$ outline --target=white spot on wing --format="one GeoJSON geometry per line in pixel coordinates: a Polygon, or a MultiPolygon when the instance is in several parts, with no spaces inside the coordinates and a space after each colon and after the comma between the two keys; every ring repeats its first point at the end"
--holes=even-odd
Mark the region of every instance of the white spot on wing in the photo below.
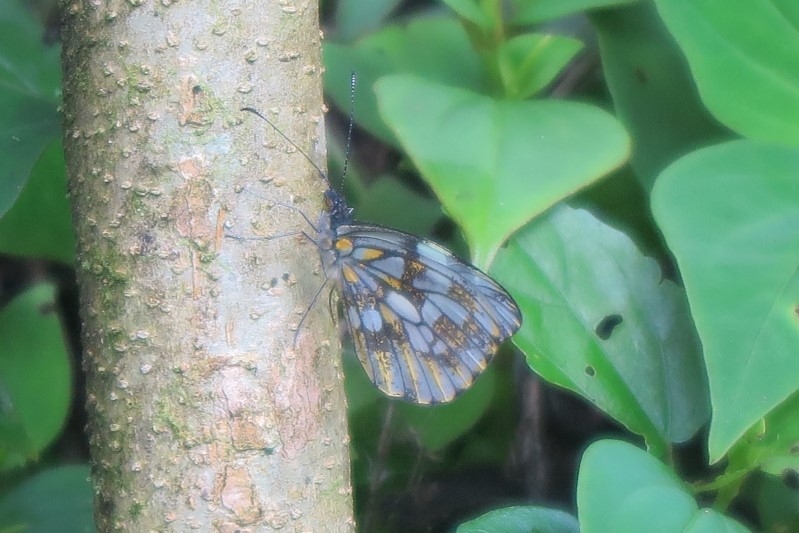
{"type": "Polygon", "coordinates": [[[424,303],[421,310],[423,319],[426,324],[430,325],[434,324],[437,319],[441,316],[441,313],[437,307],[428,299],[424,303]]]}
{"type": "Polygon", "coordinates": [[[428,348],[428,341],[426,341],[420,328],[413,324],[405,323],[404,325],[408,340],[413,349],[417,352],[426,352],[428,348]]]}
{"type": "Polygon", "coordinates": [[[375,269],[397,279],[401,278],[403,273],[405,263],[402,257],[394,256],[396,257],[389,257],[373,260],[368,263],[369,268],[375,269]]]}
{"type": "Polygon", "coordinates": [[[427,294],[427,299],[437,306],[443,314],[447,316],[454,324],[462,325],[470,316],[467,310],[453,299],[444,295],[436,294],[427,294]]]}
{"type": "Polygon", "coordinates": [[[379,312],[374,309],[365,309],[360,316],[362,325],[364,330],[372,332],[379,332],[382,328],[383,322],[379,312]]]}
{"type": "Polygon", "coordinates": [[[429,259],[433,262],[444,265],[449,265],[452,261],[452,256],[450,253],[443,249],[430,243],[417,242],[416,246],[416,250],[419,256],[423,258],[429,259]]]}
{"type": "Polygon", "coordinates": [[[391,308],[391,310],[402,318],[413,323],[419,323],[421,319],[419,312],[410,300],[398,292],[394,291],[391,291],[386,295],[385,300],[386,304],[391,308]]]}
{"type": "Polygon", "coordinates": [[[439,273],[432,270],[428,269],[417,276],[413,281],[413,286],[418,290],[425,292],[433,292],[444,293],[448,292],[452,284],[450,279],[439,273]]]}

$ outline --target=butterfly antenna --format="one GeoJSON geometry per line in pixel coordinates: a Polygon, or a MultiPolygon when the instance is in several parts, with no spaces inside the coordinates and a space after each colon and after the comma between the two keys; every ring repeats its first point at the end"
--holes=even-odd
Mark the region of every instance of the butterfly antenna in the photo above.
{"type": "Polygon", "coordinates": [[[351,147],[353,127],[354,117],[354,104],[355,96],[356,76],[355,72],[351,72],[350,89],[350,112],[348,129],[346,143],[344,164],[343,165],[343,170],[341,178],[341,186],[343,187],[345,177],[347,172],[349,156],[351,147]]]}
{"type": "Polygon", "coordinates": [[[285,134],[272,122],[256,109],[249,107],[244,107],[239,110],[249,112],[257,116],[263,120],[268,124],[282,137],[304,157],[313,167],[327,184],[329,183],[328,179],[324,172],[320,168],[310,157],[285,134]]]}

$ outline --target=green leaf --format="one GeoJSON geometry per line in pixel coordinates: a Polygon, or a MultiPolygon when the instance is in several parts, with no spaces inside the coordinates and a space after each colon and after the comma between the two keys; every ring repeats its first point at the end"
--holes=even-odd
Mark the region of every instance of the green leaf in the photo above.
{"type": "Polygon", "coordinates": [[[575,39],[555,35],[537,34],[523,34],[515,37],[503,43],[498,52],[499,68],[506,94],[511,98],[524,99],[537,93],[551,83],[582,48],[583,44],[575,39]]]}
{"type": "Polygon", "coordinates": [[[791,487],[787,480],[772,476],[765,475],[759,477],[754,492],[756,498],[757,514],[763,531],[775,532],[784,531],[799,531],[799,497],[795,488],[791,487]]]}
{"type": "Polygon", "coordinates": [[[483,68],[471,45],[468,37],[461,25],[451,18],[433,17],[415,20],[404,27],[395,26],[387,28],[349,47],[326,42],[323,49],[325,68],[325,89],[339,108],[349,113],[351,97],[350,75],[353,71],[357,76],[354,116],[355,121],[372,134],[390,144],[397,145],[396,139],[378,114],[373,85],[382,76],[393,73],[414,73],[426,78],[479,91],[484,88],[483,68]]]}
{"type": "Polygon", "coordinates": [[[338,41],[345,42],[350,42],[376,30],[385,23],[386,18],[399,4],[401,0],[371,0],[367,3],[360,0],[341,0],[336,3],[335,25],[333,38],[338,41]]]}
{"type": "MultiPolygon", "coordinates": [[[[55,288],[51,284],[43,283],[33,287],[17,297],[0,312],[0,382],[5,390],[4,395],[15,410],[31,444],[33,452],[40,452],[55,439],[65,422],[71,397],[70,364],[63,340],[61,326],[55,309],[55,288]]],[[[10,455],[0,468],[10,468],[23,462],[28,458],[10,455]]],[[[0,449],[6,450],[9,444],[0,442],[0,449]]]]}
{"type": "Polygon", "coordinates": [[[635,2],[638,0],[512,0],[515,7],[510,23],[522,26],[537,24],[592,9],[601,9],[635,2]]]}
{"type": "Polygon", "coordinates": [[[629,141],[624,131],[610,115],[596,108],[582,104],[558,101],[523,102],[513,101],[496,101],[467,90],[445,86],[412,76],[400,75],[382,78],[376,85],[381,114],[394,131],[415,164],[441,201],[446,211],[463,231],[476,265],[485,268],[491,261],[497,250],[513,231],[563,198],[594,181],[624,162],[628,154],[629,141]]]}
{"type": "Polygon", "coordinates": [[[382,176],[374,183],[359,190],[356,195],[357,199],[351,204],[354,209],[354,217],[359,221],[380,224],[419,236],[429,235],[435,223],[441,219],[442,215],[440,206],[434,198],[426,197],[407,187],[397,178],[389,176],[382,176]]]}
{"type": "Polygon", "coordinates": [[[428,451],[435,452],[440,450],[464,434],[475,425],[486,411],[491,403],[497,384],[496,368],[491,364],[476,380],[473,386],[466,390],[453,401],[445,404],[426,406],[397,401],[397,411],[407,423],[414,428],[417,437],[428,451]]]}
{"type": "Polygon", "coordinates": [[[788,3],[771,0],[730,0],[723,2],[712,0],[656,0],[656,4],[664,21],[686,56],[703,101],[718,120],[742,135],[754,139],[799,145],[799,57],[796,52],[799,48],[799,16],[795,7],[786,9],[788,3]]]}
{"type": "Polygon", "coordinates": [[[764,427],[765,431],[749,444],[749,455],[755,459],[751,464],[758,466],[764,471],[776,475],[781,475],[787,471],[799,472],[799,457],[796,452],[796,445],[799,441],[799,394],[795,394],[766,416],[764,427]]]}
{"type": "Polygon", "coordinates": [[[58,111],[60,100],[60,49],[54,46],[48,47],[43,44],[43,28],[33,20],[20,1],[5,2],[0,12],[0,118],[0,158],[4,162],[0,168],[0,216],[7,211],[16,199],[32,168],[47,145],[60,136],[60,118],[58,111]]]}
{"type": "Polygon", "coordinates": [[[703,509],[698,512],[693,521],[685,531],[688,533],[748,533],[750,530],[734,520],[711,509],[703,509]]]}
{"type": "Polygon", "coordinates": [[[592,444],[583,455],[578,476],[577,497],[581,533],[604,533],[610,531],[615,533],[662,532],[710,532],[741,533],[749,531],[737,522],[710,509],[699,509],[690,492],[674,474],[671,470],[647,453],[629,444],[618,441],[605,440],[592,444]]]}
{"type": "Polygon", "coordinates": [[[636,433],[644,435],[650,445],[662,452],[666,442],[681,442],[690,438],[707,419],[709,410],[705,378],[698,344],[683,291],[672,282],[663,280],[661,271],[654,261],[643,256],[626,235],[606,225],[586,211],[559,206],[515,234],[497,257],[491,271],[512,295],[522,310],[524,324],[512,340],[526,354],[528,365],[546,380],[580,394],[636,433]]]}
{"type": "Polygon", "coordinates": [[[576,519],[571,515],[562,511],[540,507],[526,506],[518,506],[499,509],[486,513],[479,517],[462,524],[457,528],[456,533],[488,533],[492,532],[515,533],[579,533],[579,526],[576,519]]]}
{"type": "MultiPolygon", "coordinates": [[[[382,175],[374,179],[365,178],[354,161],[350,161],[345,178],[344,189],[349,206],[353,209],[353,217],[359,222],[370,223],[385,226],[418,236],[429,236],[437,223],[443,219],[440,203],[429,194],[425,195],[416,190],[403,181],[400,176],[389,174],[382,175]]],[[[345,159],[344,148],[338,145],[334,137],[330,136],[327,143],[328,165],[329,176],[342,176],[345,159]]]]}
{"type": "Polygon", "coordinates": [[[76,533],[91,533],[95,531],[93,520],[93,498],[94,492],[89,481],[89,467],[84,465],[72,465],[59,467],[44,471],[29,479],[0,499],[0,531],[8,532],[43,533],[63,532],[76,533]]]}
{"type": "Polygon", "coordinates": [[[37,446],[32,443],[26,427],[9,395],[4,383],[0,382],[0,465],[7,464],[11,465],[23,463],[28,460],[36,459],[39,451],[37,446]]]}
{"type": "Polygon", "coordinates": [[[725,491],[724,495],[730,500],[736,496],[744,477],[756,470],[780,476],[787,472],[799,472],[799,457],[796,452],[796,445],[799,440],[799,394],[795,394],[782,403],[751,428],[730,449],[725,458],[727,462],[723,479],[716,482],[725,491]],[[730,483],[718,483],[729,479],[730,483]]]}
{"type": "Polygon", "coordinates": [[[56,260],[66,263],[73,263],[75,255],[75,243],[70,206],[68,201],[64,159],[61,143],[57,141],[47,148],[33,169],[22,191],[14,204],[0,220],[0,253],[56,260]]]}
{"type": "Polygon", "coordinates": [[[710,460],[715,463],[752,426],[799,388],[799,359],[795,348],[799,345],[799,277],[796,272],[799,261],[799,190],[796,171],[799,166],[799,150],[748,141],[736,141],[696,152],[680,160],[662,173],[651,195],[654,214],[678,263],[703,347],[709,380],[713,416],[709,437],[710,460]]]}
{"type": "Polygon", "coordinates": [[[631,164],[646,191],[650,191],[658,174],[675,159],[701,146],[706,146],[730,138],[731,133],[714,119],[701,102],[694,82],[682,54],[651,3],[640,2],[635,5],[610,11],[602,11],[592,14],[591,19],[596,27],[604,74],[619,118],[635,140],[631,164]]]}
{"type": "MultiPolygon", "coordinates": [[[[474,24],[484,30],[488,30],[495,26],[500,21],[495,21],[485,9],[479,3],[474,0],[441,0],[462,18],[474,24]]],[[[488,3],[484,2],[481,4],[485,5],[488,3]]]]}

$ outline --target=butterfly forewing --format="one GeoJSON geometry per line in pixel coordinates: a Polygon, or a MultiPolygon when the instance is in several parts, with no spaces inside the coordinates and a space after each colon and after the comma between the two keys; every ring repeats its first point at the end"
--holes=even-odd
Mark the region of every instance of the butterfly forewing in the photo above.
{"type": "Polygon", "coordinates": [[[328,275],[337,281],[344,307],[344,312],[358,357],[369,378],[387,395],[425,404],[449,401],[472,384],[476,376],[484,370],[503,340],[511,336],[522,324],[518,307],[506,291],[486,275],[434,243],[388,228],[358,224],[333,225],[323,229],[330,243],[331,254],[326,261],[328,275]]]}

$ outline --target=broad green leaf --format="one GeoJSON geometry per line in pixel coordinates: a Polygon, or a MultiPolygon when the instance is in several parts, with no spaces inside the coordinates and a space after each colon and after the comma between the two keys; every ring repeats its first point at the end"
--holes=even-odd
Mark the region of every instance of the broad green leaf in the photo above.
{"type": "Polygon", "coordinates": [[[634,241],[644,254],[660,260],[665,257],[665,253],[661,234],[652,218],[648,199],[650,194],[643,189],[635,172],[627,165],[583,191],[568,202],[574,208],[586,208],[593,212],[607,214],[612,225],[624,231],[634,241]]]}
{"type": "Polygon", "coordinates": [[[592,14],[591,19],[596,28],[604,73],[618,117],[635,140],[630,164],[646,191],[650,191],[658,174],[678,157],[694,149],[728,139],[732,134],[712,117],[700,100],[695,84],[682,54],[651,3],[641,2],[631,6],[592,14]]]}
{"type": "Polygon", "coordinates": [[[785,472],[799,473],[799,458],[796,452],[796,445],[799,440],[799,394],[794,394],[753,426],[730,448],[725,457],[726,463],[723,477],[716,482],[721,486],[720,496],[729,501],[738,496],[746,476],[755,471],[760,471],[781,477],[785,472]],[[727,483],[719,483],[719,481],[730,481],[727,483]]]}
{"type": "MultiPolygon", "coordinates": [[[[577,494],[578,517],[582,533],[607,532],[622,533],[631,529],[619,529],[622,520],[630,520],[636,504],[643,505],[655,491],[662,497],[668,497],[673,505],[663,505],[660,512],[653,510],[654,514],[646,518],[646,526],[640,523],[638,531],[652,531],[651,527],[659,521],[655,518],[669,517],[669,524],[686,525],[697,507],[691,498],[689,505],[684,501],[677,505],[679,494],[688,495],[688,489],[670,469],[650,455],[630,444],[621,441],[603,440],[590,445],[583,455],[578,473],[577,494]]],[[[674,528],[669,531],[681,531],[683,528],[674,528]]]]}
{"type": "Polygon", "coordinates": [[[687,58],[701,96],[706,106],[721,122],[742,135],[754,139],[799,145],[799,53],[799,20],[796,7],[783,9],[790,4],[771,0],[728,0],[721,2],[714,0],[655,0],[659,12],[687,58]]]}
{"type": "Polygon", "coordinates": [[[355,219],[361,222],[368,222],[383,225],[419,236],[429,235],[436,222],[443,218],[440,206],[434,198],[426,197],[403,185],[397,177],[383,176],[373,184],[360,189],[356,195],[358,198],[352,203],[355,219]]]}
{"type": "Polygon", "coordinates": [[[50,259],[72,264],[74,260],[75,243],[70,206],[68,201],[65,168],[61,143],[56,141],[47,148],[33,169],[16,202],[0,219],[0,252],[11,255],[50,259]]]}
{"type": "Polygon", "coordinates": [[[685,530],[686,533],[748,533],[750,530],[736,521],[712,509],[700,509],[696,514],[693,521],[685,530]]]}
{"type": "Polygon", "coordinates": [[[535,34],[523,34],[510,39],[501,45],[498,52],[499,69],[506,95],[515,99],[524,99],[537,93],[551,83],[582,48],[583,44],[575,39],[555,35],[535,34]]]}
{"type": "Polygon", "coordinates": [[[462,18],[474,24],[478,27],[484,30],[488,30],[497,25],[499,21],[494,19],[488,11],[483,7],[493,5],[487,2],[479,2],[475,0],[441,0],[462,18]]]}
{"type": "Polygon", "coordinates": [[[799,495],[788,477],[784,478],[764,475],[758,477],[754,490],[757,508],[756,512],[763,531],[775,532],[782,531],[799,531],[799,495]]]}
{"type": "Polygon", "coordinates": [[[325,89],[338,107],[348,113],[351,107],[350,74],[355,72],[357,79],[354,107],[354,119],[371,133],[387,143],[396,145],[396,140],[378,114],[373,85],[382,76],[394,73],[415,73],[427,79],[481,91],[484,87],[482,65],[473,50],[468,37],[462,26],[451,18],[434,17],[415,20],[404,27],[395,26],[389,27],[350,46],[326,42],[323,49],[325,68],[325,89]]]}
{"type": "Polygon", "coordinates": [[[384,78],[376,85],[381,114],[394,131],[414,163],[441,201],[446,211],[463,231],[476,265],[485,268],[491,261],[497,250],[513,231],[563,198],[598,179],[625,161],[629,148],[629,141],[624,131],[612,116],[596,108],[582,104],[558,101],[519,102],[515,101],[496,101],[467,90],[445,86],[412,76],[397,75],[384,78]]]}
{"type": "Polygon", "coordinates": [[[687,532],[696,533],[745,533],[747,529],[733,520],[711,509],[699,509],[689,490],[670,469],[645,452],[627,443],[616,441],[605,440],[592,444],[583,455],[578,476],[577,501],[581,533],[638,533],[642,531],[657,533],[687,532]]]}
{"type": "Polygon", "coordinates": [[[518,506],[499,509],[486,513],[479,517],[462,524],[457,528],[456,533],[488,533],[492,532],[513,533],[579,533],[579,526],[577,520],[571,515],[559,510],[541,507],[525,506],[527,507],[518,506]]]}
{"type": "Polygon", "coordinates": [[[635,2],[638,0],[511,0],[515,7],[510,23],[518,25],[532,25],[588,10],[595,9],[602,9],[635,2]]]}
{"type": "Polygon", "coordinates": [[[0,380],[0,465],[14,465],[38,458],[39,447],[32,442],[27,428],[15,406],[4,383],[0,380]]]}
{"type": "Polygon", "coordinates": [[[636,433],[643,435],[654,449],[662,452],[667,442],[681,442],[690,438],[707,419],[709,410],[705,378],[698,344],[682,289],[663,278],[660,268],[653,260],[643,256],[626,235],[606,225],[586,211],[559,205],[514,235],[497,257],[491,271],[512,295],[522,310],[524,324],[512,340],[526,354],[528,365],[546,380],[580,394],[636,433]]]}
{"type": "Polygon", "coordinates": [[[350,42],[355,39],[363,36],[376,30],[385,23],[386,17],[400,4],[400,0],[370,0],[366,3],[362,0],[341,0],[336,2],[335,25],[333,39],[339,42],[350,42]]]}
{"type": "Polygon", "coordinates": [[[766,416],[763,433],[751,447],[751,455],[757,460],[754,464],[760,467],[763,471],[776,475],[781,475],[787,471],[799,472],[799,457],[797,453],[796,445],[799,441],[799,394],[795,394],[766,416]]]}
{"type": "MultiPolygon", "coordinates": [[[[6,399],[14,408],[35,451],[39,452],[52,442],[60,431],[68,413],[71,389],[70,364],[64,343],[61,326],[56,310],[54,285],[43,283],[33,287],[15,298],[0,313],[0,382],[4,386],[6,399]]],[[[11,457],[0,468],[7,468],[15,466],[27,458],[11,457]]]]}
{"type": "MultiPolygon", "coordinates": [[[[438,199],[428,190],[421,191],[423,184],[418,182],[418,177],[405,174],[402,167],[398,168],[396,173],[384,174],[378,177],[369,177],[364,175],[351,159],[348,166],[344,180],[343,188],[348,204],[353,210],[352,216],[357,222],[380,225],[410,234],[414,236],[431,239],[461,258],[468,259],[468,249],[461,235],[443,213],[438,199]]],[[[328,136],[327,147],[329,176],[339,176],[343,174],[345,159],[344,149],[334,136],[328,136]]]]}
{"type": "Polygon", "coordinates": [[[84,465],[61,466],[44,471],[27,480],[0,499],[0,531],[7,532],[46,533],[60,532],[77,533],[91,533],[95,531],[93,519],[93,501],[94,491],[89,481],[89,467],[84,465]]]}
{"type": "Polygon", "coordinates": [[[43,28],[35,22],[21,2],[11,0],[4,3],[0,13],[0,118],[0,159],[3,163],[0,167],[0,217],[6,212],[16,199],[29,174],[45,147],[60,136],[60,117],[58,111],[60,100],[60,49],[56,46],[43,45],[43,28]]]}
{"type": "MultiPolygon", "coordinates": [[[[344,189],[348,203],[353,209],[353,217],[359,222],[382,225],[419,236],[429,236],[435,224],[444,218],[438,201],[430,195],[424,195],[410,187],[397,176],[387,174],[370,181],[364,177],[354,162],[350,160],[345,178],[344,189]]],[[[342,176],[345,159],[344,149],[336,143],[335,137],[330,135],[327,142],[328,168],[329,176],[342,176]]]]}
{"type": "Polygon", "coordinates": [[[711,462],[718,461],[746,430],[799,389],[799,360],[796,349],[799,344],[799,277],[797,269],[799,260],[799,176],[799,150],[748,141],[736,141],[698,151],[678,161],[663,172],[652,193],[652,204],[655,217],[678,264],[704,350],[713,411],[708,444],[711,462]]]}
{"type": "Polygon", "coordinates": [[[414,428],[418,438],[428,451],[435,452],[443,448],[472,428],[480,419],[491,403],[497,384],[496,368],[491,364],[476,380],[474,384],[450,403],[428,406],[422,406],[401,401],[397,401],[398,414],[414,428]]]}
{"type": "Polygon", "coordinates": [[[773,6],[780,11],[785,18],[795,27],[799,27],[799,4],[794,0],[772,0],[773,6]]]}

